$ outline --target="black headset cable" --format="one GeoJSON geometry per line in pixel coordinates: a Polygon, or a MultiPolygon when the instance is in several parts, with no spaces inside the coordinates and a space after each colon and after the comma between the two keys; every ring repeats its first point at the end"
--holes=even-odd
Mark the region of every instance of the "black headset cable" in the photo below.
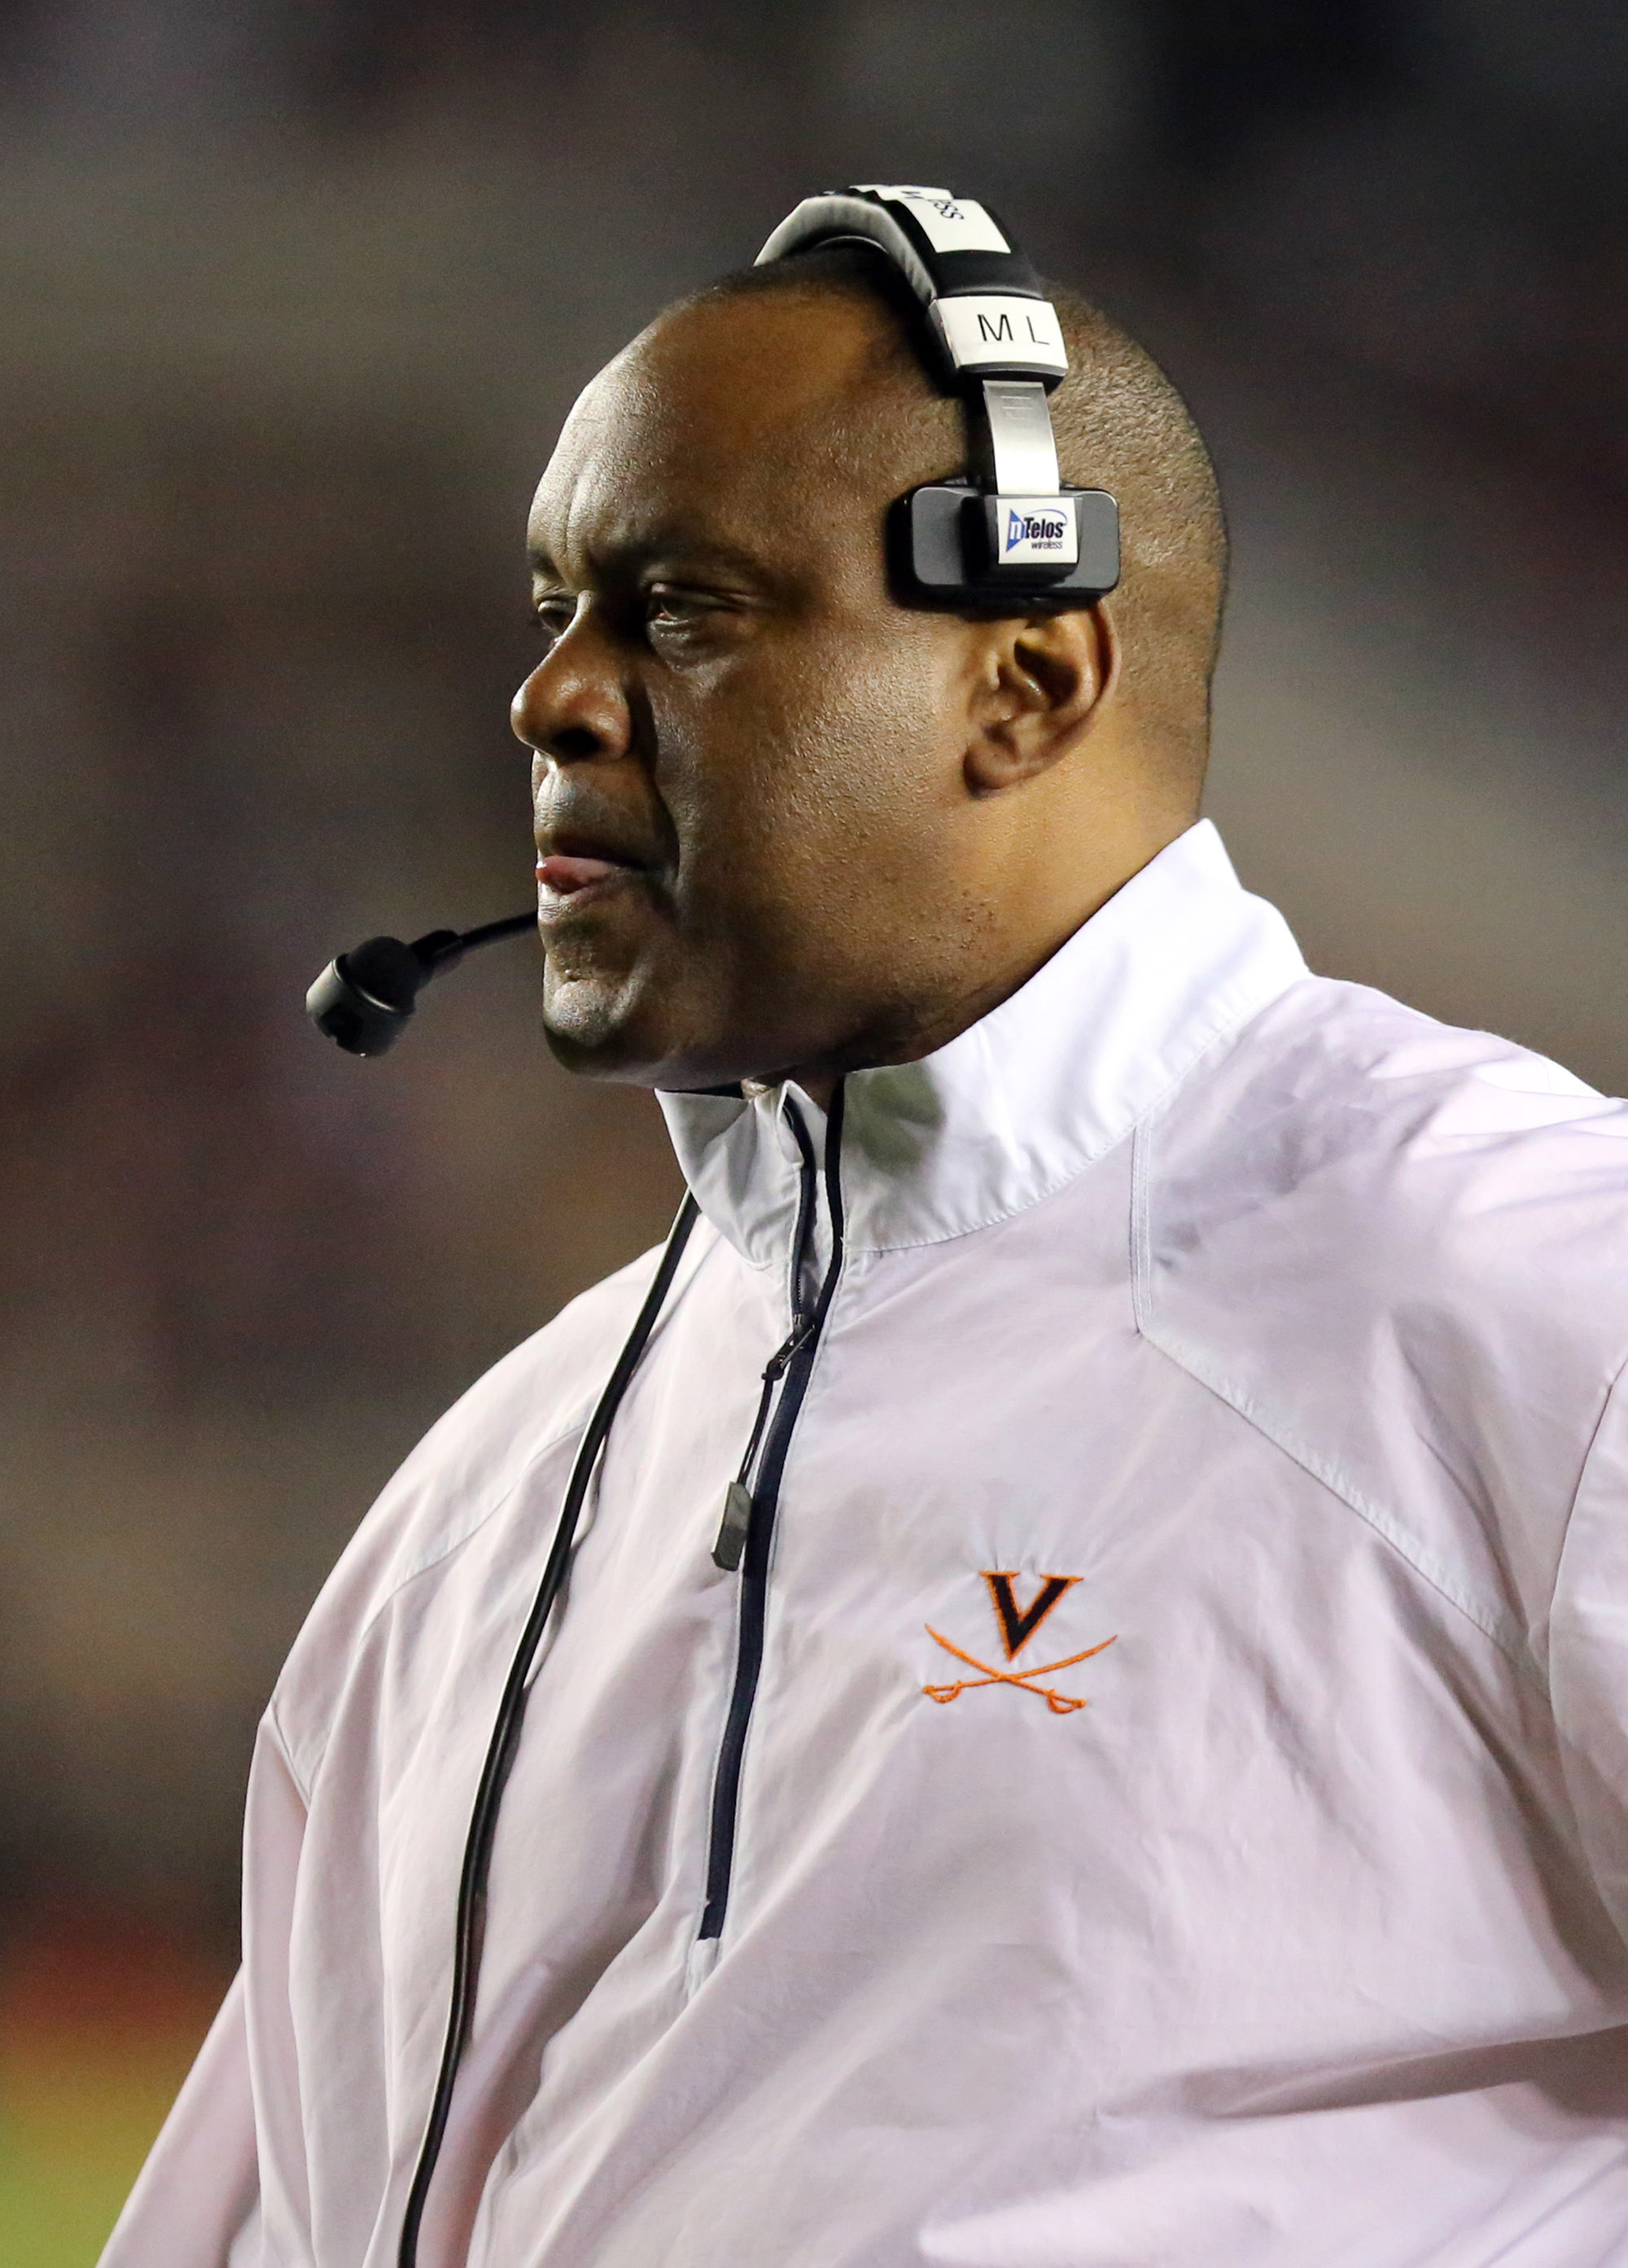
{"type": "Polygon", "coordinates": [[[446,2033],[432,2102],[402,2220],[397,2268],[416,2268],[421,2222],[446,2130],[457,2073],[473,2018],[488,1874],[502,1793],[518,1745],[527,1697],[532,1663],[564,1585],[581,1513],[600,1452],[668,1293],[700,1210],[688,1193],[675,1219],[651,1286],[578,1445],[545,1570],[507,1676],[475,1796],[460,1879],[453,1982],[446,2033]]]}

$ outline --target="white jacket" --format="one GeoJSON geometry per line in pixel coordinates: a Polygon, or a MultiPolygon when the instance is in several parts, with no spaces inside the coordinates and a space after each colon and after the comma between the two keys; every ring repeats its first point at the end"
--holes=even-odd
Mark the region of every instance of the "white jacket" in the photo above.
{"type": "MultiPolygon", "coordinates": [[[[717,1783],[750,1585],[711,1556],[769,1356],[787,1336],[799,1169],[786,1114],[823,1138],[806,1097],[663,1099],[703,1220],[619,1419],[534,1692],[497,1839],[476,2018],[419,2257],[427,2268],[1595,2268],[1628,2260],[1628,1415],[1612,1384],[1628,1353],[1628,1112],[1529,1053],[1308,974],[1281,917],[1241,889],[1207,823],[1168,848],[1010,1000],[930,1060],[851,1077],[838,1160],[846,1252],[785,1461],[762,1583],[762,1653],[725,1834],[722,1929],[699,1938],[720,1867],[717,1783]]],[[[651,1278],[648,1258],[592,1291],[486,1376],[428,1436],[361,1528],[299,1637],[266,1718],[248,1797],[246,1967],[106,2255],[108,2268],[390,2268],[444,2030],[456,1884],[475,1780],[580,1430],[651,1278]]]]}

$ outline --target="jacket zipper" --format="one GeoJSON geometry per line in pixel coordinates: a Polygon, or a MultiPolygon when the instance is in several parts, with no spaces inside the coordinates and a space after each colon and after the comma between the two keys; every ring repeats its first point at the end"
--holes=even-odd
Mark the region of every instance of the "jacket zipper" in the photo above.
{"type": "Polygon", "coordinates": [[[742,1761],[762,1664],[771,1543],[783,1472],[843,1260],[843,1229],[839,1166],[843,1093],[839,1084],[832,1098],[827,1126],[825,1177],[831,1238],[829,1262],[812,1308],[804,1312],[805,1284],[816,1219],[819,1174],[808,1133],[793,1105],[786,1109],[801,1156],[799,1201],[792,1260],[792,1324],[790,1335],[764,1369],[762,1395],[738,1480],[730,1491],[716,1557],[723,1565],[740,1565],[741,1582],[735,1669],[714,1776],[704,1903],[697,1941],[703,1945],[721,1936],[727,1907],[735,1843],[742,1761]],[[755,1480],[748,1481],[761,1440],[762,1450],[755,1480]]]}

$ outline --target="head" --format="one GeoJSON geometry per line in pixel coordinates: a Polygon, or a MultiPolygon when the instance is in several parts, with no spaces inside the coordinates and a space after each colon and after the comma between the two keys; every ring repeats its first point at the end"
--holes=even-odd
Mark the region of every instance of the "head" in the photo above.
{"type": "Polygon", "coordinates": [[[1094,605],[990,617],[906,608],[890,593],[882,540],[888,505],[908,488],[964,470],[969,443],[961,404],[938,394],[912,342],[913,309],[880,259],[844,247],[747,272],[667,311],[592,381],[573,409],[535,496],[529,532],[542,657],[514,699],[514,729],[533,747],[546,1026],[554,1052],[572,1069],[673,1088],[795,1076],[816,1091],[848,1069],[929,1053],[998,1002],[1197,814],[1207,747],[1208,697],[1225,577],[1225,535],[1210,461],[1178,395],[1146,355],[1087,301],[1052,286],[1072,366],[1051,403],[1064,479],[1118,495],[1125,543],[1120,589],[1094,605]]]}

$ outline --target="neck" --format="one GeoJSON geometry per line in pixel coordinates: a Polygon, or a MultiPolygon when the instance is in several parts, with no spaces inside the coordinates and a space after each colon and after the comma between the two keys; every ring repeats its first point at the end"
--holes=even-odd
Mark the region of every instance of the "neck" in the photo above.
{"type": "Polygon", "coordinates": [[[982,1020],[1023,987],[1079,929],[1146,864],[1193,822],[1186,814],[1137,843],[1135,856],[1082,893],[1078,887],[1051,903],[1050,922],[1016,924],[998,966],[985,969],[976,984],[962,983],[947,997],[922,1006],[903,1032],[896,1025],[884,1040],[872,1023],[837,1049],[767,1077],[762,1083],[793,1082],[825,1109],[839,1081],[849,1071],[918,1061],[938,1051],[982,1020]]]}

